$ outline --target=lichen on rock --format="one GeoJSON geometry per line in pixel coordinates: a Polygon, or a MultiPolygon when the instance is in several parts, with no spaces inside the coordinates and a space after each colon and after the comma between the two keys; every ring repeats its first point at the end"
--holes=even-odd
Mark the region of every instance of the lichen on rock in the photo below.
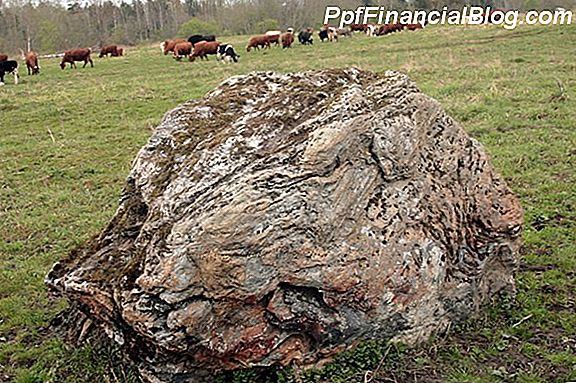
{"type": "Polygon", "coordinates": [[[523,217],[518,200],[494,170],[482,146],[463,131],[434,100],[421,93],[405,75],[393,71],[379,74],[353,69],[284,74],[256,73],[230,78],[200,100],[189,101],[167,113],[134,162],[115,215],[104,231],[57,264],[46,278],[51,289],[73,301],[129,351],[148,381],[166,382],[174,376],[199,376],[208,371],[298,363],[305,366],[325,360],[364,339],[387,338],[414,344],[452,323],[473,315],[485,300],[500,290],[513,288],[513,274],[523,217]]]}

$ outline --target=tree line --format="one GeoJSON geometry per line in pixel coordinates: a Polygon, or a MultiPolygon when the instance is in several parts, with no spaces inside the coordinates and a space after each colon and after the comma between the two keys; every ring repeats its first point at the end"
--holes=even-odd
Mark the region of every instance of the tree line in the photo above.
{"type": "MultiPolygon", "coordinates": [[[[349,10],[361,5],[376,5],[398,10],[407,8],[430,9],[446,5],[459,8],[466,2],[453,0],[219,0],[63,0],[67,4],[56,0],[0,0],[0,51],[16,53],[20,50],[32,49],[43,54],[59,52],[76,47],[99,47],[110,43],[130,45],[151,41],[157,41],[177,36],[184,37],[194,33],[212,33],[218,35],[245,34],[261,33],[271,29],[301,28],[310,26],[316,27],[322,22],[326,5],[338,5],[349,10]]],[[[474,5],[488,5],[505,8],[553,8],[557,6],[574,7],[576,0],[482,0],[468,2],[474,5]]]]}

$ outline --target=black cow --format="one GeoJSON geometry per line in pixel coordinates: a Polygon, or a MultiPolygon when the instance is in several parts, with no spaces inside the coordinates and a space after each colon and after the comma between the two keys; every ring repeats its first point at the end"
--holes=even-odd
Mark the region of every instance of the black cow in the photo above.
{"type": "Polygon", "coordinates": [[[301,44],[306,45],[312,45],[313,43],[313,35],[311,30],[310,29],[306,29],[299,32],[298,39],[301,44]]]}
{"type": "Polygon", "coordinates": [[[202,35],[196,34],[198,35],[193,35],[188,38],[188,40],[192,45],[193,46],[197,43],[201,41],[208,41],[206,42],[216,41],[216,37],[213,35],[202,35]]]}
{"type": "Polygon", "coordinates": [[[232,62],[230,61],[238,62],[239,57],[240,57],[234,50],[233,46],[230,44],[222,44],[218,46],[217,56],[216,56],[219,61],[223,60],[225,62],[232,62]]]}
{"type": "Polygon", "coordinates": [[[5,74],[10,73],[14,74],[14,84],[18,84],[18,77],[19,79],[18,70],[18,65],[17,61],[13,60],[9,60],[1,62],[0,63],[0,86],[6,85],[4,83],[4,78],[5,74]]]}

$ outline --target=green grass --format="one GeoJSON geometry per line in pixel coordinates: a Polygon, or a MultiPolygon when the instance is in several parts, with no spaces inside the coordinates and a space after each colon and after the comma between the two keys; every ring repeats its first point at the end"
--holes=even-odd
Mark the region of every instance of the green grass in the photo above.
{"type": "MultiPolygon", "coordinates": [[[[118,364],[116,346],[95,339],[80,347],[68,346],[48,329],[49,322],[67,305],[63,300],[49,298],[42,279],[52,265],[74,247],[100,231],[113,214],[132,160],[165,112],[186,100],[201,97],[227,77],[255,70],[292,71],[353,66],[376,72],[391,69],[406,72],[425,93],[437,99],[467,132],[485,145],[497,169],[521,199],[526,215],[521,268],[517,276],[518,295],[513,299],[505,297],[486,307],[477,318],[454,328],[425,344],[411,349],[375,341],[341,355],[321,370],[245,371],[218,377],[221,382],[277,381],[282,382],[363,382],[367,371],[375,371],[373,382],[565,382],[576,379],[576,175],[576,67],[573,43],[576,39],[576,26],[552,27],[521,27],[511,32],[496,27],[478,28],[441,27],[371,39],[361,36],[331,44],[245,53],[238,65],[218,65],[214,62],[177,63],[161,54],[158,46],[128,49],[126,58],[96,59],[94,68],[61,71],[56,60],[41,60],[41,76],[22,76],[20,85],[14,86],[9,76],[0,93],[0,381],[31,382],[59,382],[135,381],[130,369],[118,364]]],[[[241,51],[247,37],[226,38],[241,51]]]]}

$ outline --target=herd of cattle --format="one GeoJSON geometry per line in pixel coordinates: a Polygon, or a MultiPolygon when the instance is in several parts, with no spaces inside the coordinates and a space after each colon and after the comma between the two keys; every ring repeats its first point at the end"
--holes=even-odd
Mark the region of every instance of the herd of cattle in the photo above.
{"type": "MultiPolygon", "coordinates": [[[[174,39],[164,41],[161,45],[162,52],[166,55],[171,52],[175,60],[179,61],[186,56],[192,63],[196,58],[208,59],[208,55],[215,55],[218,62],[238,62],[240,57],[232,45],[217,41],[215,35],[203,35],[197,34],[185,39],[174,39]]],[[[343,28],[338,28],[328,25],[322,26],[317,34],[321,41],[337,42],[339,37],[351,37],[354,32],[365,33],[369,36],[380,36],[401,31],[405,29],[413,31],[424,28],[422,24],[404,24],[397,23],[384,25],[362,24],[356,24],[343,28]]],[[[293,28],[288,28],[286,32],[278,31],[269,31],[264,34],[250,37],[245,51],[267,49],[274,45],[289,49],[295,41],[295,34],[293,28]]],[[[76,62],[84,62],[83,68],[89,63],[93,68],[94,64],[91,58],[92,50],[88,48],[80,48],[64,52],[59,66],[64,70],[67,64],[76,69],[76,62]]],[[[9,60],[7,55],[0,53],[0,86],[4,85],[4,76],[10,73],[14,75],[14,83],[18,84],[18,62],[14,60],[9,60]]],[[[29,75],[39,74],[40,70],[37,53],[30,51],[23,56],[29,75]]],[[[123,56],[124,52],[122,48],[115,45],[107,45],[100,49],[99,57],[109,56],[116,57],[123,56]]],[[[297,37],[300,44],[305,45],[313,45],[313,28],[301,29],[297,37]]]]}
{"type": "MultiPolygon", "coordinates": [[[[193,62],[196,58],[207,59],[207,55],[216,55],[217,61],[232,62],[238,62],[239,56],[231,44],[224,44],[217,41],[215,35],[194,35],[187,39],[174,39],[164,41],[161,45],[162,52],[166,55],[172,52],[175,59],[179,61],[186,56],[193,62]]],[[[401,31],[405,29],[412,31],[424,28],[423,24],[408,24],[396,23],[379,25],[367,24],[354,24],[349,27],[339,28],[329,25],[322,26],[318,33],[319,38],[322,42],[327,41],[331,42],[338,41],[338,37],[351,37],[355,31],[365,33],[369,36],[380,36],[401,31]]],[[[273,45],[290,48],[295,40],[294,28],[288,28],[286,32],[278,31],[269,31],[264,34],[250,37],[245,51],[249,52],[253,49],[269,48],[273,45]]],[[[313,28],[307,28],[300,31],[298,35],[298,41],[303,45],[313,45],[313,28]]]]}

